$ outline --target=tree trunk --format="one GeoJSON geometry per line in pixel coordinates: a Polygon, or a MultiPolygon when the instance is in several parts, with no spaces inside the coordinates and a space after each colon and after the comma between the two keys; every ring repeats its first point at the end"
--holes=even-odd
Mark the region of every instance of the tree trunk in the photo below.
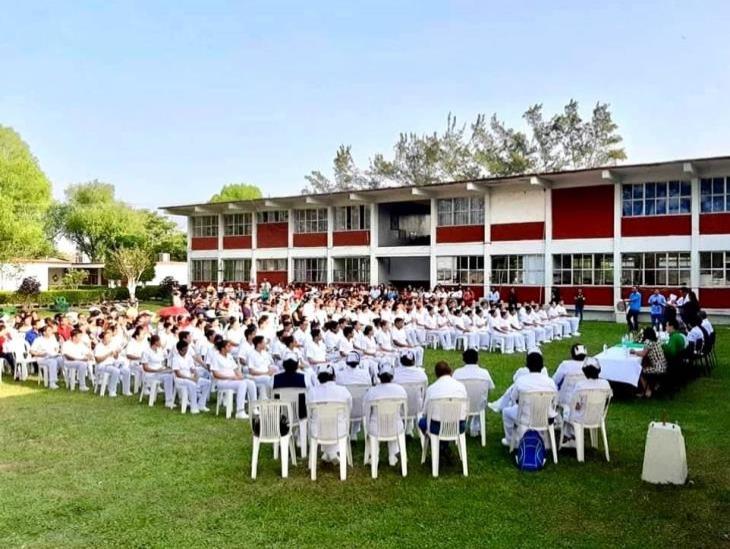
{"type": "Polygon", "coordinates": [[[130,299],[135,299],[136,290],[137,284],[137,280],[135,279],[128,279],[127,284],[128,292],[129,290],[130,299]]]}

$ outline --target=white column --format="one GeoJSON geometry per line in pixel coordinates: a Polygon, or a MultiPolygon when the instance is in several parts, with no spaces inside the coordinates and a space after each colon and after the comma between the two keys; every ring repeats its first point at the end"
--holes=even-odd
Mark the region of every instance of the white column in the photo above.
{"type": "Polygon", "coordinates": [[[700,277],[700,253],[699,249],[700,233],[700,179],[695,177],[691,181],[691,229],[690,252],[691,271],[690,274],[690,286],[695,293],[699,295],[700,277]]]}
{"type": "Polygon", "coordinates": [[[333,280],[333,261],[332,257],[333,243],[334,211],[333,206],[329,206],[326,208],[327,214],[327,239],[326,258],[327,270],[326,277],[327,284],[332,284],[333,280]]]}
{"type": "Polygon", "coordinates": [[[193,217],[188,215],[187,220],[187,274],[188,272],[187,281],[188,285],[192,285],[193,280],[192,273],[193,275],[192,266],[192,260],[191,256],[192,252],[192,245],[191,247],[193,233],[192,228],[192,221],[193,217]]]}
{"type": "Polygon", "coordinates": [[[370,228],[369,245],[370,267],[370,285],[378,285],[379,283],[378,261],[376,255],[376,251],[378,244],[379,225],[378,224],[378,213],[379,209],[377,203],[373,203],[369,205],[370,211],[370,228]]]}
{"type": "Polygon", "coordinates": [[[436,259],[436,248],[437,206],[437,198],[430,198],[430,245],[429,278],[430,290],[436,285],[437,278],[436,259]]]}
{"type": "Polygon", "coordinates": [[[544,252],[545,295],[543,301],[546,302],[550,300],[552,292],[553,275],[552,244],[552,234],[553,230],[552,215],[552,189],[546,182],[544,190],[544,205],[545,229],[544,252]]]}
{"type": "Polygon", "coordinates": [[[223,282],[223,271],[222,252],[223,248],[224,220],[224,214],[218,214],[218,239],[216,259],[217,259],[217,283],[220,284],[223,282]]]}
{"type": "Polygon", "coordinates": [[[257,284],[257,263],[256,259],[257,241],[257,215],[256,211],[251,213],[252,218],[251,241],[251,267],[250,278],[253,285],[257,284]]]}
{"type": "MultiPolygon", "coordinates": [[[[618,182],[614,184],[614,204],[613,227],[613,303],[617,303],[621,298],[622,257],[621,256],[621,241],[622,201],[622,184],[618,182]]],[[[621,323],[625,321],[624,316],[616,312],[615,319],[617,323],[621,323]]]]}
{"type": "Polygon", "coordinates": [[[491,243],[491,189],[486,187],[484,195],[484,271],[484,295],[487,296],[491,286],[491,255],[490,251],[491,243]]]}
{"type": "Polygon", "coordinates": [[[287,263],[287,283],[293,282],[293,260],[291,256],[291,249],[293,248],[294,222],[294,209],[288,209],[288,242],[286,255],[287,263]]]}

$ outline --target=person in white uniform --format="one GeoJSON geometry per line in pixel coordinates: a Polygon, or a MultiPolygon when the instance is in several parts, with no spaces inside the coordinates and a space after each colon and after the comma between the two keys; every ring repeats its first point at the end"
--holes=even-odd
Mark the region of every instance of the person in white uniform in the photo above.
{"type": "Polygon", "coordinates": [[[197,414],[201,411],[208,412],[207,403],[210,394],[211,384],[210,380],[203,377],[198,377],[196,373],[196,367],[188,342],[182,340],[177,343],[176,348],[177,352],[172,354],[171,367],[175,377],[175,384],[185,387],[188,393],[188,398],[190,409],[192,414],[197,414]]]}
{"type": "Polygon", "coordinates": [[[59,343],[54,334],[52,327],[47,325],[41,330],[41,334],[35,338],[29,352],[37,361],[39,365],[45,366],[47,373],[44,383],[49,389],[59,389],[57,384],[59,368],[61,367],[63,359],[60,353],[60,348],[59,343]]]}
{"type": "Polygon", "coordinates": [[[391,331],[391,339],[393,347],[402,352],[405,350],[409,350],[414,353],[416,361],[416,365],[422,366],[423,362],[424,350],[422,346],[414,346],[410,344],[404,325],[404,320],[399,317],[395,319],[394,327],[391,331]]]}
{"type": "Polygon", "coordinates": [[[552,377],[559,391],[559,403],[563,406],[569,405],[574,387],[574,381],[566,382],[566,378],[572,379],[579,377],[584,379],[583,369],[583,364],[587,355],[587,351],[584,345],[577,343],[571,347],[571,359],[561,362],[552,377]]]}
{"type": "MultiPolygon", "coordinates": [[[[363,412],[369,434],[377,435],[379,431],[377,418],[371,404],[379,400],[390,399],[400,399],[407,400],[407,394],[404,388],[393,382],[394,376],[394,370],[392,366],[389,362],[383,361],[378,368],[378,376],[380,383],[368,390],[363,400],[363,412]]],[[[398,463],[399,447],[397,441],[388,441],[389,465],[394,466],[398,463]]],[[[404,419],[400,413],[393,419],[396,423],[396,431],[401,434],[404,429],[404,419]]]]}
{"type": "Polygon", "coordinates": [[[64,360],[64,368],[66,369],[67,381],[69,378],[69,370],[75,370],[77,379],[79,384],[79,389],[82,393],[88,391],[86,380],[89,365],[93,355],[90,350],[82,341],[82,332],[75,328],[71,333],[71,338],[63,343],[62,348],[62,352],[64,360]]]}
{"type": "MultiPolygon", "coordinates": [[[[479,352],[475,349],[467,349],[462,355],[464,365],[454,371],[453,376],[454,379],[461,382],[474,381],[481,381],[485,382],[489,392],[496,387],[487,369],[479,366],[479,352]]],[[[479,436],[481,428],[479,415],[471,418],[469,429],[470,436],[479,436]]],[[[485,391],[479,404],[480,407],[486,407],[488,396],[488,392],[485,391]]]]}
{"type": "MultiPolygon", "coordinates": [[[[519,401],[521,395],[529,392],[548,391],[553,391],[557,394],[557,388],[553,380],[542,373],[543,367],[543,358],[541,354],[536,352],[528,353],[526,362],[529,373],[521,376],[515,381],[510,391],[509,397],[510,403],[502,411],[504,433],[505,437],[501,440],[503,445],[508,446],[513,435],[516,423],[518,419],[519,401]]],[[[556,417],[556,411],[553,407],[549,413],[550,417],[556,417]]],[[[529,409],[524,412],[530,414],[529,409]]]]}
{"type": "MultiPolygon", "coordinates": [[[[361,359],[359,353],[352,351],[345,358],[344,367],[336,371],[335,378],[336,384],[345,387],[352,386],[372,386],[372,381],[369,370],[361,367],[361,359]]],[[[351,431],[350,435],[352,439],[355,439],[361,428],[361,421],[351,421],[351,431]]],[[[362,410],[355,410],[355,414],[359,415],[362,410]]]]}
{"type": "MultiPolygon", "coordinates": [[[[575,402],[574,406],[572,406],[574,397],[582,390],[593,389],[598,389],[606,391],[612,396],[612,391],[608,380],[598,378],[601,370],[600,362],[596,358],[590,357],[586,357],[581,368],[585,377],[586,378],[576,383],[568,399],[568,403],[563,409],[563,417],[565,421],[580,423],[585,409],[585,404],[580,401],[575,402]]],[[[565,437],[568,443],[563,445],[569,447],[575,447],[574,434],[572,423],[564,423],[565,437]]]]}
{"type": "Polygon", "coordinates": [[[266,350],[266,343],[263,336],[257,335],[253,339],[254,350],[248,356],[247,362],[248,370],[248,374],[253,380],[257,388],[260,399],[265,400],[269,398],[271,391],[273,379],[272,377],[277,371],[274,365],[272,357],[266,350]]]}
{"type": "Polygon", "coordinates": [[[143,370],[141,366],[142,357],[148,346],[148,342],[146,337],[146,329],[141,326],[137,326],[134,331],[125,349],[127,363],[131,373],[135,378],[135,392],[140,387],[143,375],[143,370]]]}
{"type": "Polygon", "coordinates": [[[149,378],[159,380],[162,384],[165,396],[165,406],[169,408],[174,408],[174,386],[172,369],[166,366],[166,361],[168,354],[167,350],[163,346],[160,336],[156,335],[152,335],[149,339],[149,347],[144,350],[140,363],[144,373],[144,380],[149,378]]]}
{"type": "MultiPolygon", "coordinates": [[[[327,363],[317,365],[317,379],[318,383],[311,386],[307,395],[308,404],[332,402],[346,404],[346,413],[338,418],[338,433],[343,435],[348,433],[350,416],[352,405],[352,398],[350,393],[346,388],[335,383],[335,375],[333,367],[327,363]]],[[[338,456],[338,444],[324,446],[323,450],[322,461],[336,462],[340,459],[346,459],[346,456],[338,456]]],[[[316,411],[308,410],[310,432],[315,438],[318,434],[317,417],[316,411]]]]}
{"type": "Polygon", "coordinates": [[[102,335],[102,340],[94,347],[94,356],[97,366],[97,376],[102,376],[106,373],[110,374],[108,385],[109,397],[116,397],[118,384],[121,378],[122,384],[122,389],[124,396],[131,396],[130,385],[131,374],[130,369],[119,360],[119,356],[121,352],[112,342],[113,331],[107,328],[102,335]]]}
{"type": "MultiPolygon", "coordinates": [[[[429,426],[427,415],[430,402],[443,398],[461,398],[464,402],[460,412],[459,425],[459,432],[464,433],[466,426],[466,420],[468,405],[468,397],[465,385],[452,377],[452,371],[449,365],[444,361],[438,361],[435,366],[436,381],[428,387],[424,400],[422,414],[418,424],[420,431],[425,434],[429,426]]],[[[430,433],[438,435],[440,428],[440,413],[436,407],[430,419],[430,433]]],[[[448,442],[441,442],[440,449],[445,461],[451,460],[448,442]]]]}
{"type": "Polygon", "coordinates": [[[248,415],[245,411],[245,406],[246,398],[248,398],[250,408],[256,397],[256,387],[253,381],[249,379],[245,379],[231,353],[232,344],[224,339],[216,341],[215,350],[211,367],[211,373],[216,382],[219,391],[230,389],[234,391],[236,402],[236,419],[248,419],[248,415]]]}

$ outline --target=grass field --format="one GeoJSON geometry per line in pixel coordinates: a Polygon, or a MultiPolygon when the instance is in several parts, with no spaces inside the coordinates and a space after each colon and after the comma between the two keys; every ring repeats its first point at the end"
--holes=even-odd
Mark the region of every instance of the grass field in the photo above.
{"type": "MultiPolygon", "coordinates": [[[[573,453],[562,452],[559,463],[534,474],[517,472],[501,444],[501,418],[489,411],[487,448],[468,440],[469,478],[461,477],[459,463],[441,469],[441,478],[431,479],[429,463],[421,467],[418,441],[409,441],[409,477],[402,479],[397,469],[381,464],[378,480],[372,480],[362,462],[362,441],[353,444],[355,465],[341,483],[334,467],[320,464],[318,481],[310,482],[305,463],[290,469],[290,479],[281,479],[279,464],[272,459],[269,446],[261,456],[258,481],[250,481],[251,441],[249,423],[206,414],[192,417],[158,407],[151,409],[133,399],[110,398],[39,389],[35,381],[19,384],[6,380],[0,387],[0,547],[124,546],[138,547],[303,546],[577,546],[710,547],[730,544],[730,375],[730,328],[719,328],[718,333],[720,365],[710,378],[699,378],[671,400],[615,400],[607,417],[612,462],[606,463],[601,453],[587,450],[586,463],[578,464],[573,453]],[[649,421],[660,418],[663,410],[684,429],[691,480],[685,487],[651,486],[640,481],[645,436],[649,421]]],[[[482,363],[490,369],[500,395],[524,357],[482,354],[482,363]]],[[[620,338],[622,326],[606,323],[586,322],[580,339],[593,351],[620,338]]],[[[545,359],[551,371],[568,353],[573,339],[545,346],[545,359]]],[[[457,365],[458,353],[427,351],[427,369],[442,357],[457,365]]]]}

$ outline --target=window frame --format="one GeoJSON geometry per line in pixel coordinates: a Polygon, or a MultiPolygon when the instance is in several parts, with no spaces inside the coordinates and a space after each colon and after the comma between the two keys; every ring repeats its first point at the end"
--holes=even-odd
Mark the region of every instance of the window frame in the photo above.
{"type": "Polygon", "coordinates": [[[219,219],[218,215],[200,215],[191,217],[191,230],[192,238],[211,238],[218,237],[219,229],[219,219]],[[207,223],[203,224],[204,219],[207,223]]]}
{"type": "Polygon", "coordinates": [[[665,252],[629,252],[621,254],[621,286],[676,287],[690,284],[691,272],[691,256],[689,251],[669,251],[665,252]],[[629,260],[633,260],[631,264],[627,264],[629,260]],[[628,271],[631,275],[627,276],[628,271]]]}
{"type": "Polygon", "coordinates": [[[294,225],[293,229],[295,234],[304,234],[327,233],[328,229],[328,208],[309,208],[305,209],[297,209],[293,211],[294,225]]]}
{"type": "Polygon", "coordinates": [[[687,180],[666,180],[637,183],[626,183],[622,185],[621,196],[622,218],[683,215],[692,215],[692,197],[691,182],[687,180]],[[676,194],[673,194],[673,187],[676,194]]]}
{"type": "Polygon", "coordinates": [[[719,176],[717,177],[708,177],[700,179],[700,214],[719,213],[725,213],[730,212],[730,176],[719,176]],[[715,187],[718,183],[722,185],[722,189],[718,191],[715,187]],[[719,202],[722,206],[716,207],[719,202]]]}
{"type": "Polygon", "coordinates": [[[251,212],[242,212],[238,213],[224,214],[224,236],[251,236],[252,232],[253,216],[251,212]]]}
{"type": "Polygon", "coordinates": [[[700,254],[700,280],[699,287],[704,288],[730,287],[730,251],[702,251],[700,254]],[[709,277],[709,283],[703,280],[704,277],[709,277]],[[719,278],[715,275],[719,273],[719,278]],[[705,266],[706,262],[710,264],[705,266]]]}
{"type": "Polygon", "coordinates": [[[299,283],[316,284],[327,284],[327,258],[317,257],[315,258],[293,258],[293,282],[299,283]]]}
{"type": "Polygon", "coordinates": [[[195,283],[198,282],[217,282],[218,266],[218,261],[215,259],[191,259],[191,282],[195,283]],[[210,277],[198,276],[199,275],[206,275],[206,264],[210,269],[210,277]]]}
{"type": "Polygon", "coordinates": [[[370,280],[371,268],[370,256],[358,256],[354,257],[335,258],[334,261],[336,267],[333,271],[333,283],[363,284],[369,284],[370,280]]]}
{"type": "Polygon", "coordinates": [[[285,258],[257,258],[256,261],[257,272],[287,272],[288,268],[287,259],[285,258]]]}
{"type": "Polygon", "coordinates": [[[267,210],[265,211],[260,211],[256,212],[256,221],[257,225],[273,224],[280,223],[288,223],[289,219],[289,214],[288,210],[267,210]]]}
{"type": "Polygon", "coordinates": [[[437,226],[441,227],[454,226],[465,226],[484,225],[485,220],[484,211],[484,196],[461,196],[463,197],[445,198],[441,198],[437,199],[437,226]]]}
{"type": "Polygon", "coordinates": [[[613,262],[613,252],[600,252],[596,253],[553,254],[553,275],[552,286],[614,286],[613,262]]]}
{"type": "Polygon", "coordinates": [[[366,231],[370,230],[371,205],[366,204],[360,205],[340,206],[334,208],[334,232],[366,231]],[[357,221],[354,220],[355,216],[353,212],[357,211],[357,221]]]}
{"type": "Polygon", "coordinates": [[[544,255],[540,254],[501,254],[491,256],[491,261],[490,284],[499,286],[504,285],[537,286],[543,287],[545,282],[544,261],[544,255]],[[539,260],[540,269],[529,269],[530,258],[538,256],[539,260]],[[524,266],[526,262],[528,266],[524,266]]]}
{"type": "Polygon", "coordinates": [[[246,282],[251,280],[251,258],[226,258],[222,260],[223,262],[223,283],[234,282],[246,282]],[[233,277],[228,276],[232,271],[233,277]]]}
{"type": "Polygon", "coordinates": [[[436,256],[436,284],[453,285],[476,286],[483,286],[485,282],[484,255],[463,255],[461,256],[436,256]]]}

